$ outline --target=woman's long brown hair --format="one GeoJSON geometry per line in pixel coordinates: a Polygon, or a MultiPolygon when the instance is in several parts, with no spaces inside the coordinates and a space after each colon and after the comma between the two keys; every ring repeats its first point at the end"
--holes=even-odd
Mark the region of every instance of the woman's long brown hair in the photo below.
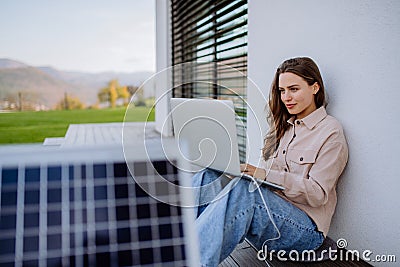
{"type": "Polygon", "coordinates": [[[291,116],[283,102],[281,100],[281,96],[279,90],[279,75],[286,72],[292,73],[301,77],[306,81],[308,85],[313,85],[316,81],[320,87],[314,98],[316,107],[326,106],[325,91],[323,81],[318,67],[314,61],[307,57],[299,57],[286,60],[277,68],[271,87],[268,106],[268,113],[267,117],[270,127],[269,131],[264,139],[264,146],[262,150],[264,159],[267,160],[277,149],[280,141],[286,131],[290,125],[286,122],[291,116]]]}

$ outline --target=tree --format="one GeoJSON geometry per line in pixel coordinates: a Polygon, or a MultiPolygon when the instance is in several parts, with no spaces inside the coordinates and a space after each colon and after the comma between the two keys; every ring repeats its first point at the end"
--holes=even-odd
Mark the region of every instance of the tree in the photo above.
{"type": "Polygon", "coordinates": [[[118,87],[117,90],[118,97],[119,99],[123,99],[123,102],[125,106],[128,104],[130,95],[127,88],[129,87],[125,86],[121,86],[123,87],[118,87]]]}
{"type": "Polygon", "coordinates": [[[19,91],[16,93],[8,93],[0,102],[3,102],[3,107],[4,109],[24,111],[33,110],[37,110],[46,109],[46,107],[42,104],[43,102],[43,97],[39,94],[37,92],[27,91],[19,91]]]}
{"type": "Polygon", "coordinates": [[[98,95],[98,99],[100,103],[108,102],[110,107],[115,107],[118,99],[122,99],[124,105],[127,105],[129,101],[130,95],[129,86],[121,86],[118,81],[118,80],[114,79],[109,82],[108,82],[107,86],[99,90],[98,95]]]}
{"type": "Polygon", "coordinates": [[[109,88],[107,87],[100,89],[100,92],[99,90],[97,97],[98,95],[98,99],[100,103],[105,102],[109,102],[110,95],[109,94],[109,88]]]}
{"type": "Polygon", "coordinates": [[[131,86],[127,86],[127,89],[131,96],[133,95],[138,91],[139,87],[130,85],[131,86]]]}
{"type": "Polygon", "coordinates": [[[118,82],[115,80],[113,80],[108,83],[107,87],[101,88],[98,94],[98,99],[100,103],[108,102],[110,107],[115,107],[116,105],[116,101],[118,97],[116,86],[118,82]]]}
{"type": "Polygon", "coordinates": [[[135,98],[134,105],[137,106],[146,106],[145,98],[144,97],[143,90],[142,90],[135,92],[135,98]]]}
{"type": "Polygon", "coordinates": [[[118,86],[118,82],[117,80],[113,80],[109,82],[109,98],[110,106],[113,108],[115,108],[116,104],[116,101],[118,97],[117,90],[118,86]]]}
{"type": "Polygon", "coordinates": [[[84,109],[85,107],[85,105],[81,102],[79,98],[77,97],[72,96],[65,93],[64,97],[57,103],[55,108],[59,110],[67,110],[80,109],[84,109]]]}

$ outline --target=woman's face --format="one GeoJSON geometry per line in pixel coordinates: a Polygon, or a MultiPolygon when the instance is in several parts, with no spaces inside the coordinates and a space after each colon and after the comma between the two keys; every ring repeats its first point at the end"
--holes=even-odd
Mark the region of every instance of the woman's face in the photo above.
{"type": "Polygon", "coordinates": [[[284,103],[289,113],[296,116],[297,119],[301,119],[305,117],[311,113],[316,110],[316,106],[314,98],[314,94],[318,93],[319,87],[318,83],[314,83],[313,85],[308,85],[306,81],[301,77],[295,74],[288,72],[286,72],[279,75],[279,90],[282,102],[284,103]]]}

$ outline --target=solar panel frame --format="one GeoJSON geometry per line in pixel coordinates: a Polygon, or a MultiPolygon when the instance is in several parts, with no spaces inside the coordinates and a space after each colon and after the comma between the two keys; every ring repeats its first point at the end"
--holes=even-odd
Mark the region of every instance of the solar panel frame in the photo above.
{"type": "MultiPolygon", "coordinates": [[[[166,159],[164,153],[153,153],[151,159],[143,146],[130,147],[138,153],[129,155],[128,163],[121,147],[112,145],[80,148],[74,147],[61,149],[52,147],[23,146],[10,149],[0,147],[0,244],[0,265],[73,266],[90,266],[98,262],[109,261],[111,266],[132,265],[170,266],[183,265],[195,266],[199,263],[194,225],[193,210],[163,203],[153,198],[143,191],[143,181],[137,183],[130,175],[130,171],[141,173],[140,177],[144,178],[153,176],[160,180],[160,173],[154,171],[154,164],[164,164],[161,169],[164,177],[176,178],[171,182],[185,186],[189,186],[187,177],[182,180],[182,174],[176,170],[176,163],[170,164],[171,155],[166,159]],[[146,166],[146,173],[137,165],[146,166]]],[[[189,203],[192,197],[183,191],[152,185],[155,180],[149,179],[148,185],[166,196],[166,200],[172,197],[180,199],[181,203],[189,203]]]]}

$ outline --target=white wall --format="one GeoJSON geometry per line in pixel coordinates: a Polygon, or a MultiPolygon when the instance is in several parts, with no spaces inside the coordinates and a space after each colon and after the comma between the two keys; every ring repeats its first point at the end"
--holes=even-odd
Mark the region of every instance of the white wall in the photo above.
{"type": "MultiPolygon", "coordinates": [[[[329,236],[336,239],[341,237],[347,239],[350,249],[370,249],[376,254],[398,254],[400,250],[400,228],[397,224],[400,220],[400,171],[399,167],[400,135],[399,113],[400,107],[400,83],[399,79],[400,61],[400,1],[396,0],[344,0],[332,1],[306,0],[300,1],[278,0],[251,0],[249,4],[248,67],[248,75],[267,95],[273,75],[278,65],[285,59],[296,56],[308,56],[313,58],[320,67],[329,97],[328,112],[340,120],[345,130],[350,150],[349,162],[339,184],[339,201],[329,236]]],[[[254,90],[248,90],[249,103],[254,105],[258,113],[263,114],[263,104],[259,103],[254,90]]],[[[258,134],[249,132],[250,147],[254,152],[259,146],[258,134]]],[[[254,121],[249,117],[248,128],[254,129],[254,121]]],[[[254,162],[258,155],[251,158],[254,162]]]]}
{"type": "Polygon", "coordinates": [[[170,120],[167,120],[169,112],[169,99],[171,84],[169,68],[171,64],[170,41],[170,22],[169,1],[165,0],[156,0],[156,74],[150,79],[154,80],[155,90],[156,108],[155,112],[156,130],[166,136],[172,135],[172,125],[170,120]]]}

